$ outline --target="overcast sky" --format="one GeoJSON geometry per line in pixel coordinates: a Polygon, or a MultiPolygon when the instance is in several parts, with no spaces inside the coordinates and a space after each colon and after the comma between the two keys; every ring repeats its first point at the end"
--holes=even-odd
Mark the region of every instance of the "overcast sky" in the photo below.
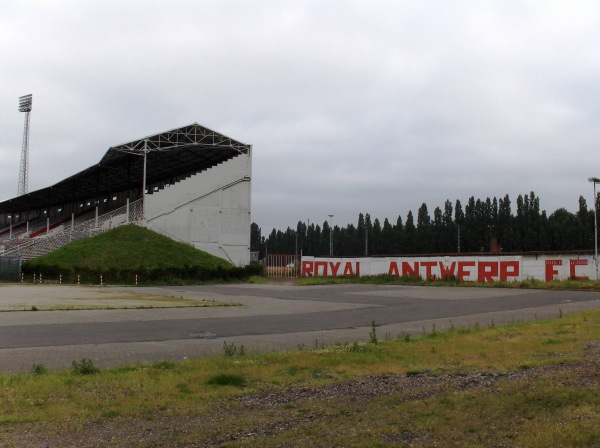
{"type": "Polygon", "coordinates": [[[443,208],[445,200],[510,196],[515,213],[517,195],[535,191],[548,215],[560,207],[576,212],[580,194],[593,203],[593,188],[586,178],[600,175],[600,1],[445,1],[352,1],[348,0],[282,1],[128,1],[45,1],[3,0],[0,9],[0,201],[17,195],[24,115],[18,112],[18,96],[33,93],[31,121],[29,191],[43,188],[98,162],[109,147],[195,122],[253,146],[252,218],[264,231],[294,227],[299,220],[322,224],[333,213],[336,226],[356,223],[359,211],[393,222],[426,203],[431,217],[436,206],[443,208]]]}

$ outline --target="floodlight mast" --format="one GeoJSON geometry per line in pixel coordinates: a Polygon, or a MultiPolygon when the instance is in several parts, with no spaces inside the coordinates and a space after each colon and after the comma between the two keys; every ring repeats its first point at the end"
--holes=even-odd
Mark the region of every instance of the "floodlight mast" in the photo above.
{"type": "Polygon", "coordinates": [[[32,94],[19,97],[19,112],[25,112],[25,119],[23,135],[22,149],[20,167],[18,189],[18,197],[28,193],[28,178],[29,156],[29,137],[30,113],[32,109],[32,94]]]}

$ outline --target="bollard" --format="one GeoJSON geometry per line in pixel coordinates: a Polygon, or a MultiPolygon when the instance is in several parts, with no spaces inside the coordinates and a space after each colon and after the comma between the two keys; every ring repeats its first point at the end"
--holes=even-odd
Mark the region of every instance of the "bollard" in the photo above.
{"type": "Polygon", "coordinates": [[[36,274],[34,271],[33,278],[33,282],[35,285],[36,281],[36,274]]]}
{"type": "Polygon", "coordinates": [[[138,276],[136,273],[135,278],[135,286],[138,286],[138,276]]]}
{"type": "Polygon", "coordinates": [[[25,274],[21,273],[21,283],[24,283],[24,275],[25,274]]]}
{"type": "Polygon", "coordinates": [[[42,274],[41,272],[39,278],[39,283],[41,284],[43,283],[42,274]]]}
{"type": "Polygon", "coordinates": [[[100,287],[104,286],[103,285],[103,278],[101,273],[100,275],[100,287]]]}
{"type": "Polygon", "coordinates": [[[59,274],[59,285],[62,285],[62,274],[59,274]]]}
{"type": "Polygon", "coordinates": [[[80,275],[78,272],[77,279],[77,285],[80,286],[80,275]]]}

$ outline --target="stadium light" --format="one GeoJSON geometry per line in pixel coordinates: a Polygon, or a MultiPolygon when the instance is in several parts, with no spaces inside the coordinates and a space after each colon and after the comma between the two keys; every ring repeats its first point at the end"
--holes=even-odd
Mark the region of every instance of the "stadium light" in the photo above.
{"type": "Polygon", "coordinates": [[[597,206],[596,183],[600,183],[600,179],[597,177],[588,177],[588,181],[593,183],[594,199],[594,212],[595,232],[594,230],[595,238],[595,253],[594,257],[596,276],[596,280],[598,280],[598,241],[597,218],[597,206]]]}
{"type": "Polygon", "coordinates": [[[30,95],[26,95],[19,97],[19,112],[31,112],[32,108],[32,94],[28,94],[30,95]]]}
{"type": "Polygon", "coordinates": [[[334,215],[333,214],[329,214],[331,215],[328,215],[330,219],[331,217],[330,230],[330,257],[334,256],[333,255],[333,219],[334,215]]]}
{"type": "Polygon", "coordinates": [[[25,112],[25,121],[24,126],[22,148],[20,168],[19,176],[18,191],[19,196],[26,194],[28,191],[28,181],[29,159],[29,141],[30,113],[32,109],[32,95],[30,94],[19,97],[19,112],[25,112]]]}

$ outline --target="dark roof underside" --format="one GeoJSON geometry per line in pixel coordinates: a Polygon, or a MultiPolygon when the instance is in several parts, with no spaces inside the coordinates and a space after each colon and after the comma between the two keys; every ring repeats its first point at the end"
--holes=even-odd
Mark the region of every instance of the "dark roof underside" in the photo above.
{"type": "Polygon", "coordinates": [[[178,177],[196,173],[228,160],[240,154],[247,154],[251,147],[195,123],[194,124],[112,147],[108,150],[99,163],[88,168],[49,187],[26,194],[0,203],[0,213],[13,213],[44,208],[106,196],[111,194],[141,187],[143,178],[143,154],[147,150],[146,185],[162,182],[168,182],[178,177]]]}

